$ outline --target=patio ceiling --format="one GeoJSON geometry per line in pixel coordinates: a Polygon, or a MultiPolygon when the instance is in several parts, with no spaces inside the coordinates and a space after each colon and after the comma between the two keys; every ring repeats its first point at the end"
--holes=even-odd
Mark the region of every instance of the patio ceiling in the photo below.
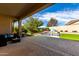
{"type": "Polygon", "coordinates": [[[27,17],[45,8],[53,4],[49,3],[0,3],[0,15],[2,15],[14,17],[20,19],[25,18],[23,17],[27,17]]]}

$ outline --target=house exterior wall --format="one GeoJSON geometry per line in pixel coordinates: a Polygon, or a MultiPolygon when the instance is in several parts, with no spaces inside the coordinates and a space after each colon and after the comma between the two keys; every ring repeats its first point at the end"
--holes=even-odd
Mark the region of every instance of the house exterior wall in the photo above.
{"type": "Polygon", "coordinates": [[[79,25],[79,21],[76,22],[70,25],[79,25]]]}
{"type": "Polygon", "coordinates": [[[4,16],[0,15],[0,34],[2,34],[11,33],[12,31],[12,24],[13,18],[12,18],[8,16],[4,16]]]}
{"type": "Polygon", "coordinates": [[[65,26],[56,26],[51,28],[53,28],[59,32],[79,32],[79,25],[67,25],[65,26]]]}

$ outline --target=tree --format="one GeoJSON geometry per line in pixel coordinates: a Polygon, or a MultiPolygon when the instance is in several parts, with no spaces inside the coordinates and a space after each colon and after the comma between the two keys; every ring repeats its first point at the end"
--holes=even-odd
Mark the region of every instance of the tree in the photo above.
{"type": "Polygon", "coordinates": [[[17,33],[19,29],[17,28],[19,27],[14,27],[14,32],[17,33]]]}
{"type": "Polygon", "coordinates": [[[43,25],[43,22],[37,19],[38,18],[29,17],[25,24],[24,25],[25,28],[29,31],[34,32],[32,33],[37,32],[39,31],[38,27],[43,25]]]}
{"type": "Polygon", "coordinates": [[[49,27],[53,26],[57,26],[57,20],[53,18],[51,18],[47,25],[49,27]]]}

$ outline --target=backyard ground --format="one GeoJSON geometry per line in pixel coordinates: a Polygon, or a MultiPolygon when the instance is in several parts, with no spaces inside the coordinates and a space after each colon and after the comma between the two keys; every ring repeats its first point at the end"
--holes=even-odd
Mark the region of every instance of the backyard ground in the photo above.
{"type": "MultiPolygon", "coordinates": [[[[36,37],[24,37],[26,38],[22,38],[21,41],[22,42],[14,43],[15,44],[11,43],[13,44],[10,43],[6,46],[0,47],[0,56],[59,56],[59,55],[61,56],[64,55],[55,51],[53,51],[49,49],[44,47],[37,44],[36,45],[36,40],[35,42],[31,39],[33,38],[34,39],[36,37]]],[[[39,38],[40,40],[41,38],[42,37],[39,38]]],[[[42,39],[43,39],[44,38],[42,38],[42,39]]]]}
{"type": "Polygon", "coordinates": [[[0,55],[17,56],[72,56],[70,55],[76,56],[74,55],[79,56],[79,41],[75,41],[67,40],[57,38],[42,36],[31,36],[29,37],[25,37],[21,39],[21,42],[12,44],[8,44],[7,46],[1,47],[0,48],[0,55]]]}
{"type": "Polygon", "coordinates": [[[61,33],[60,38],[67,39],[68,40],[72,40],[79,41],[79,34],[71,34],[61,33]]]}

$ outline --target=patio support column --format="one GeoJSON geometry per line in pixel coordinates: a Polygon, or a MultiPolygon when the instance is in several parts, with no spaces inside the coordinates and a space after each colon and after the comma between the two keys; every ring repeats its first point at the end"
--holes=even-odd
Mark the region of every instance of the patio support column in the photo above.
{"type": "Polygon", "coordinates": [[[12,24],[12,33],[14,33],[14,22],[16,21],[13,21],[12,24]]]}
{"type": "Polygon", "coordinates": [[[21,31],[22,33],[21,27],[22,29],[21,25],[21,21],[23,20],[18,20],[18,30],[19,32],[18,33],[21,38],[21,31]]]}

